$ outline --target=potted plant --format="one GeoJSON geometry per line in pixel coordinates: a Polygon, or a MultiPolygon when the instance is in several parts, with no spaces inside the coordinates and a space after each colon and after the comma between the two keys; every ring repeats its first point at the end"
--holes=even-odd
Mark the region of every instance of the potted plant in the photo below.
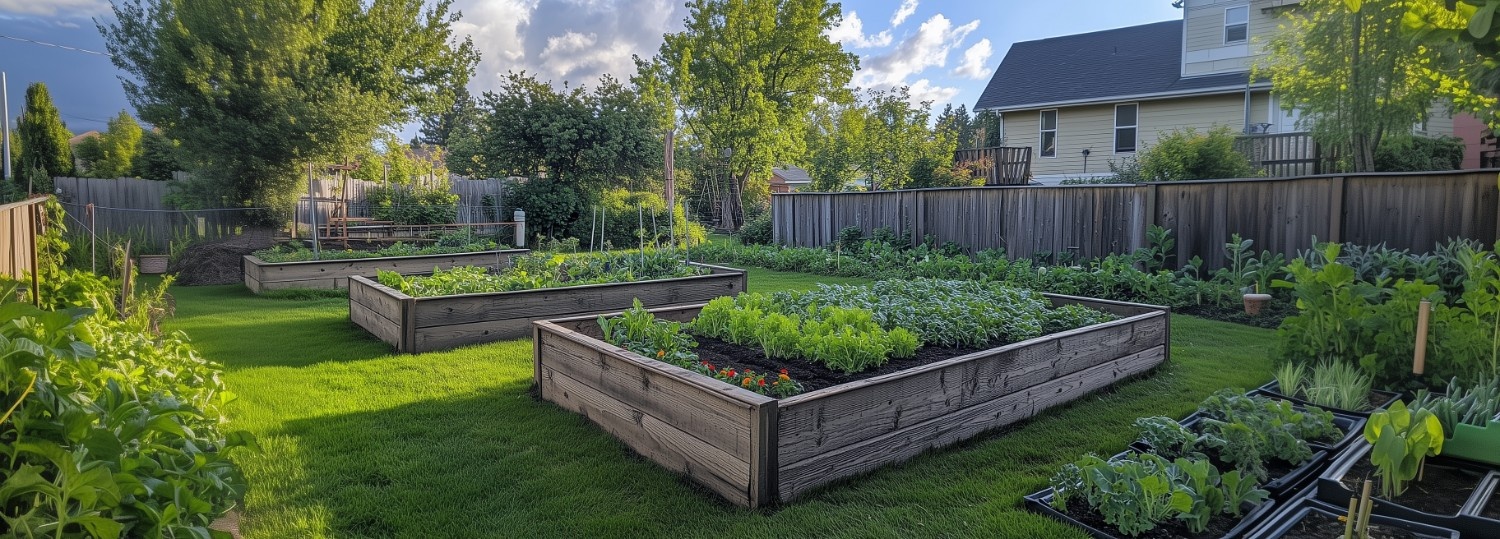
{"type": "Polygon", "coordinates": [[[1335,413],[1353,417],[1368,418],[1372,411],[1383,408],[1401,396],[1397,393],[1373,389],[1372,379],[1353,364],[1334,361],[1325,361],[1314,366],[1310,369],[1301,364],[1288,362],[1277,369],[1274,380],[1258,388],[1255,393],[1268,397],[1285,400],[1298,404],[1316,406],[1335,413]]]}
{"type": "Polygon", "coordinates": [[[1266,305],[1271,301],[1272,297],[1270,294],[1260,293],[1260,288],[1258,282],[1254,288],[1254,292],[1246,293],[1242,296],[1245,311],[1247,315],[1254,316],[1258,316],[1266,305]]]}
{"type": "Polygon", "coordinates": [[[1419,538],[1458,538],[1461,534],[1458,530],[1370,513],[1370,504],[1352,501],[1348,507],[1323,502],[1313,497],[1317,489],[1309,488],[1290,500],[1262,523],[1244,535],[1244,537],[1260,539],[1301,538],[1313,537],[1322,538],[1408,537],[1419,538]]]}

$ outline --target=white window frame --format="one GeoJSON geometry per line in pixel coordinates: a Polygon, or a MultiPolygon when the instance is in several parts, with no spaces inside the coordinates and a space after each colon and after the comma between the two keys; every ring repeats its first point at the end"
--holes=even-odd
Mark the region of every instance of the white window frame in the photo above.
{"type": "Polygon", "coordinates": [[[1059,109],[1044,109],[1039,111],[1039,124],[1038,156],[1045,158],[1056,158],[1058,154],[1057,149],[1057,134],[1060,121],[1059,109]],[[1046,154],[1046,147],[1044,146],[1045,136],[1049,132],[1053,135],[1052,152],[1051,156],[1046,154]],[[1046,129],[1044,120],[1045,116],[1050,111],[1053,115],[1054,120],[1052,129],[1046,129]]]}
{"type": "Polygon", "coordinates": [[[1114,128],[1112,132],[1112,146],[1114,149],[1114,154],[1133,154],[1139,149],[1139,140],[1140,108],[1138,103],[1121,103],[1115,105],[1114,118],[1114,128]],[[1133,139],[1130,150],[1123,151],[1119,149],[1119,131],[1122,129],[1131,129],[1134,133],[1133,139]],[[1119,122],[1119,109],[1125,106],[1129,106],[1134,107],[1135,111],[1134,118],[1134,123],[1129,125],[1121,125],[1119,122]]]}
{"type": "Polygon", "coordinates": [[[1225,45],[1245,43],[1248,42],[1249,32],[1249,6],[1234,6],[1225,8],[1224,17],[1224,25],[1223,36],[1225,45]],[[1229,39],[1229,34],[1231,27],[1241,26],[1244,28],[1245,38],[1233,41],[1229,39]],[[1244,14],[1243,22],[1230,22],[1230,13],[1236,10],[1243,10],[1244,14]]]}

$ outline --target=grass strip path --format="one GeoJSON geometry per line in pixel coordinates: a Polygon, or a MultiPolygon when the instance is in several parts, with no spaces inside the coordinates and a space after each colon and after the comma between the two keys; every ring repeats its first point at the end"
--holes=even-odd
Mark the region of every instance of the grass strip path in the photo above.
{"type": "MultiPolygon", "coordinates": [[[[346,298],[279,299],[254,296],[241,286],[173,288],[178,310],[168,329],[187,331],[202,354],[226,364],[228,386],[241,397],[229,407],[234,428],[255,432],[265,451],[237,454],[251,484],[241,527],[248,538],[345,537],[853,537],[1084,537],[1076,530],[1021,509],[1020,497],[1042,487],[1057,467],[1088,451],[1111,455],[1131,440],[1133,419],[1147,415],[1184,416],[1207,394],[1226,386],[1253,387],[1270,379],[1270,331],[1174,315],[1172,362],[1147,377],[1086,398],[1019,426],[818,491],[780,510],[757,512],[733,507],[637,456],[583,418],[529,397],[532,372],[530,340],[516,340],[419,355],[400,355],[348,321],[346,298]]],[[[820,282],[864,281],[751,269],[751,291],[809,288],[820,282]]]]}

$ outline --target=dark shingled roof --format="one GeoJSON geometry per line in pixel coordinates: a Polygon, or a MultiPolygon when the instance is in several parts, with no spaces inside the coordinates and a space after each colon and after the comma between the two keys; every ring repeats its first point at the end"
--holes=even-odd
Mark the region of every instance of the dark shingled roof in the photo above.
{"type": "Polygon", "coordinates": [[[810,183],[812,180],[807,170],[794,166],[782,166],[772,168],[772,173],[781,178],[787,184],[810,183]]]}
{"type": "Polygon", "coordinates": [[[1017,43],[1012,46],[977,102],[973,110],[1021,108],[1030,105],[1087,100],[1106,100],[1111,97],[1188,91],[1245,84],[1248,75],[1244,72],[1185,78],[1181,77],[1182,20],[1171,21],[1017,43]]]}

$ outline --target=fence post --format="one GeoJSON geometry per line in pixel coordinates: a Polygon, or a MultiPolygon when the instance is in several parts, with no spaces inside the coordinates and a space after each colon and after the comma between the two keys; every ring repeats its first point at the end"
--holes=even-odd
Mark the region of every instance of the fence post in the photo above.
{"type": "Polygon", "coordinates": [[[1329,237],[1327,241],[1334,243],[1343,243],[1342,232],[1344,197],[1346,177],[1340,176],[1333,179],[1331,184],[1329,226],[1329,237]]]}
{"type": "Polygon", "coordinates": [[[526,233],[525,218],[525,212],[521,209],[515,209],[513,216],[515,223],[515,247],[519,248],[525,246],[526,233]]]}

